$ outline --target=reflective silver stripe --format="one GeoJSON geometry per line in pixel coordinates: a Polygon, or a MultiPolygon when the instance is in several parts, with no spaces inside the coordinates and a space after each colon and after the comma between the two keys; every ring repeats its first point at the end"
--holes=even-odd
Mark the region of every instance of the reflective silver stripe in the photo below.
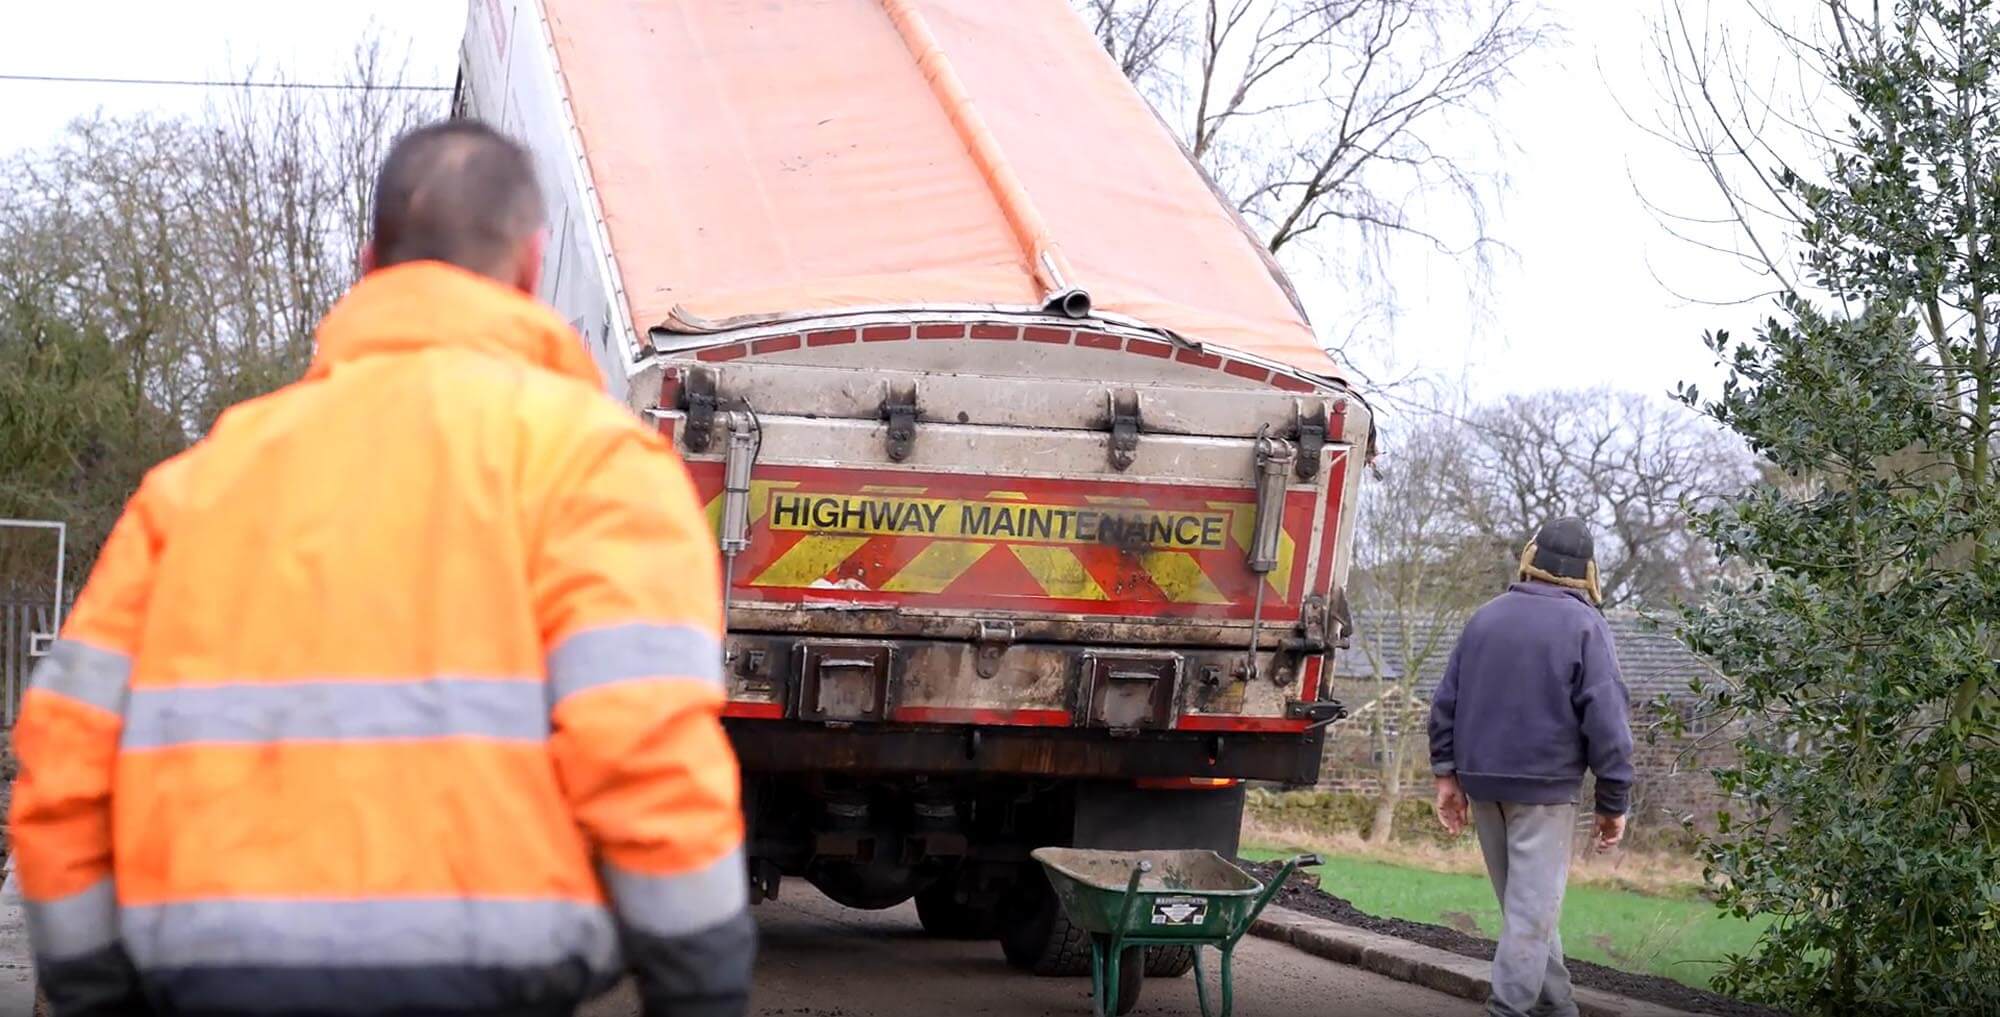
{"type": "Polygon", "coordinates": [[[54,960],[74,959],[92,954],[114,943],[118,939],[117,906],[114,883],[108,876],[87,889],[66,897],[44,901],[28,900],[24,904],[32,948],[37,957],[54,960]]]}
{"type": "Polygon", "coordinates": [[[455,965],[482,967],[532,967],[581,958],[596,972],[615,971],[621,964],[614,921],[601,905],[574,901],[444,898],[348,900],[207,900],[123,908],[120,915],[125,944],[137,966],[150,970],[210,966],[289,966],[312,967],[455,965]]]}
{"type": "Polygon", "coordinates": [[[549,731],[547,690],[541,681],[532,679],[430,678],[398,681],[361,680],[243,683],[134,689],[128,706],[121,747],[130,750],[202,743],[249,744],[308,741],[445,738],[452,736],[535,741],[545,740],[549,731]]]}
{"type": "Polygon", "coordinates": [[[104,649],[70,639],[56,641],[50,652],[35,669],[31,678],[31,688],[53,693],[116,713],[122,712],[129,684],[131,660],[127,654],[104,649]]]}
{"type": "Polygon", "coordinates": [[[580,631],[568,637],[548,655],[547,667],[555,701],[603,684],[647,678],[692,679],[721,685],[722,649],[716,636],[695,626],[635,623],[580,631]]]}
{"type": "Polygon", "coordinates": [[[603,878],[619,917],[634,929],[660,937],[678,937],[709,929],[737,915],[748,906],[748,880],[746,863],[740,848],[701,870],[669,876],[657,876],[638,873],[606,862],[601,865],[603,878]]]}

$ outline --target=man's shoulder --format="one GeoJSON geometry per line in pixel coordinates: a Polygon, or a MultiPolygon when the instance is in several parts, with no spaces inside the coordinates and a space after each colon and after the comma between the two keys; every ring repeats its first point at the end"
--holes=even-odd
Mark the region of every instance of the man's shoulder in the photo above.
{"type": "Polygon", "coordinates": [[[1517,585],[1491,599],[1473,613],[1466,623],[1466,632],[1512,629],[1522,624],[1524,619],[1532,617],[1541,625],[1547,625],[1551,619],[1559,619],[1580,632],[1587,630],[1609,633],[1602,614],[1584,601],[1565,592],[1544,592],[1523,590],[1517,585]]]}

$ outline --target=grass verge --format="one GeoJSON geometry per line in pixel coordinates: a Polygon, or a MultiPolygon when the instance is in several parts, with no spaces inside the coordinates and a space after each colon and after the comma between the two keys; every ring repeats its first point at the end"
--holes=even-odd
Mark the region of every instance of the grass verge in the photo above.
{"type": "MultiPolygon", "coordinates": [[[[1749,951],[1764,924],[1726,916],[1698,895],[1663,896],[1607,886],[1572,883],[1565,899],[1561,928],[1566,955],[1621,969],[1660,976],[1703,988],[1725,955],[1749,951]]],[[[1373,914],[1445,926],[1492,940],[1500,931],[1499,908],[1482,870],[1450,871],[1464,866],[1456,856],[1429,867],[1345,854],[1320,839],[1275,841],[1247,838],[1243,857],[1261,862],[1303,851],[1319,852],[1327,861],[1314,870],[1322,888],[1373,914]]]]}

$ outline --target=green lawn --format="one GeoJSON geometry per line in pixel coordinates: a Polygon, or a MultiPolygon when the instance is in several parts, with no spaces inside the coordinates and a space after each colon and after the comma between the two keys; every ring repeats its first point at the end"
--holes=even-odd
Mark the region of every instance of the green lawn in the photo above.
{"type": "MultiPolygon", "coordinates": [[[[1653,973],[1703,988],[1722,956],[1749,951],[1762,925],[1724,915],[1706,901],[1655,897],[1615,890],[1577,886],[1566,892],[1561,929],[1566,955],[1629,971],[1653,973]]],[[[1372,914],[1448,926],[1491,939],[1500,929],[1499,910],[1490,886],[1483,877],[1440,873],[1329,855],[1325,864],[1315,869],[1323,888],[1372,914]]],[[[1264,862],[1288,853],[1254,846],[1243,851],[1245,858],[1264,862]]]]}

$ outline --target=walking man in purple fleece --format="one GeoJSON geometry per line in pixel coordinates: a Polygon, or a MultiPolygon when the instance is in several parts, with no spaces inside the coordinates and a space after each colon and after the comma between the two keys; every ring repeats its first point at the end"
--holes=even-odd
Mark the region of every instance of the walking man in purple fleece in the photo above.
{"type": "Polygon", "coordinates": [[[1609,629],[1597,605],[1601,601],[1592,537],[1581,519],[1563,518],[1547,523],[1521,554],[1519,581],[1471,616],[1434,695],[1429,726],[1438,818],[1453,835],[1463,831],[1470,813],[1503,915],[1488,1012],[1495,1017],[1574,1017],[1578,1012],[1557,931],[1575,824],[1575,805],[1586,767],[1595,774],[1595,828],[1598,851],[1608,850],[1623,838],[1632,772],[1627,689],[1622,682],[1609,629]]]}

